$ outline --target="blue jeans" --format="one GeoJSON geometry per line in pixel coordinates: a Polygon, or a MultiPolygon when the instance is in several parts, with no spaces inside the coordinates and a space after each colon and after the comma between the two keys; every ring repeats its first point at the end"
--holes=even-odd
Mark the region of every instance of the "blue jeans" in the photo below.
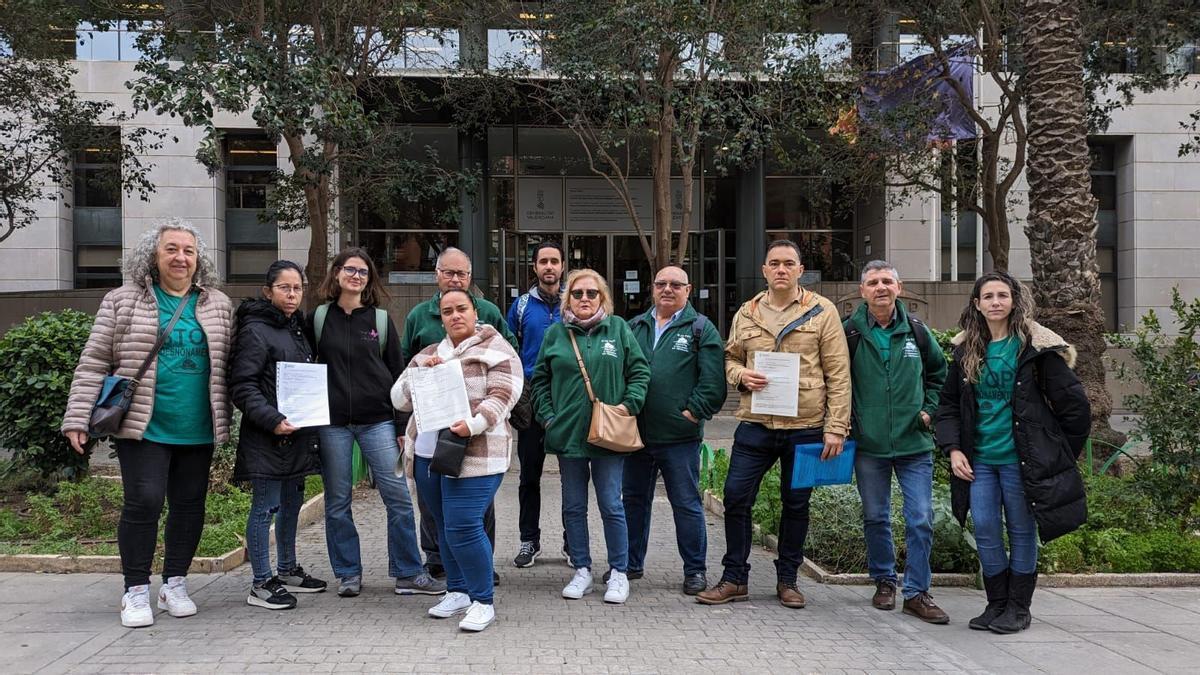
{"type": "Polygon", "coordinates": [[[487,604],[493,604],[493,546],[485,532],[484,517],[502,481],[503,474],[464,478],[449,477],[429,471],[430,459],[416,457],[414,467],[414,475],[418,492],[422,494],[437,526],[442,562],[446,571],[447,591],[466,593],[472,601],[487,604]]]}
{"type": "Polygon", "coordinates": [[[995,576],[1010,568],[1015,574],[1032,574],[1036,572],[1038,545],[1035,519],[1024,495],[1023,482],[1018,464],[1000,465],[988,465],[976,462],[973,467],[975,477],[970,487],[970,504],[978,553],[985,577],[995,576]],[[1005,553],[1003,530],[1006,525],[1011,553],[1005,553]],[[1003,521],[1002,525],[1001,507],[1003,507],[1003,521]]]}
{"type": "Polygon", "coordinates": [[[803,558],[804,545],[809,525],[809,510],[812,488],[792,489],[791,483],[796,445],[823,441],[823,429],[771,430],[758,423],[743,422],[736,428],[729,469],[724,486],[725,527],[727,551],[722,561],[724,568],[722,580],[747,585],[750,571],[749,556],[752,544],[752,510],[763,478],[778,460],[782,479],[780,483],[781,511],[779,534],[779,557],[775,562],[777,581],[794,583],[803,558]]]}
{"type": "Polygon", "coordinates": [[[624,510],[621,498],[624,456],[573,459],[560,456],[559,460],[562,489],[562,516],[567,537],[568,552],[576,568],[592,568],[592,561],[590,553],[588,523],[588,486],[589,476],[595,488],[597,502],[602,517],[609,567],[623,573],[627,571],[629,542],[624,510]]]}
{"type": "Polygon", "coordinates": [[[629,535],[628,566],[630,570],[643,570],[651,528],[652,503],[658,474],[662,472],[667,496],[672,508],[678,550],[683,562],[685,575],[704,573],[707,549],[706,524],[699,492],[699,440],[677,444],[649,445],[625,458],[623,477],[623,503],[629,535]]]}
{"type": "Polygon", "coordinates": [[[932,489],[933,463],[931,453],[923,452],[918,454],[892,458],[878,458],[857,453],[855,459],[856,484],[862,501],[869,574],[876,581],[897,582],[895,554],[890,521],[891,509],[890,500],[893,471],[899,483],[903,497],[903,513],[905,521],[906,565],[904,575],[903,598],[909,599],[929,590],[931,578],[930,557],[933,536],[932,489]]]}
{"type": "Polygon", "coordinates": [[[274,519],[276,528],[277,571],[282,575],[296,568],[296,553],[295,549],[298,515],[304,499],[304,478],[284,480],[252,479],[252,500],[246,530],[246,548],[252,567],[255,584],[265,582],[272,577],[270,561],[269,530],[274,519]]]}
{"type": "Polygon", "coordinates": [[[395,474],[399,453],[394,424],[388,421],[367,425],[328,426],[320,429],[322,469],[326,500],[325,513],[327,547],[333,572],[339,578],[362,575],[362,567],[358,533],[352,516],[352,448],[356,439],[369,467],[387,512],[387,535],[390,577],[402,578],[417,575],[423,571],[416,536],[413,506],[406,479],[395,474]]]}

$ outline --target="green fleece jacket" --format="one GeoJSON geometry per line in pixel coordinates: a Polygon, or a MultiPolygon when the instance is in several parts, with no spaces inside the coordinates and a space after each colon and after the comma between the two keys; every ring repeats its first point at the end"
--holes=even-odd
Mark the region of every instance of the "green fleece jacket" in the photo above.
{"type": "Polygon", "coordinates": [[[642,410],[650,377],[648,364],[627,323],[619,317],[608,316],[587,332],[576,326],[558,322],[546,331],[534,370],[533,381],[533,402],[538,420],[545,429],[545,452],[571,458],[592,458],[618,454],[586,443],[591,420],[591,405],[568,332],[574,333],[597,399],[612,405],[623,404],[635,416],[642,410]]]}
{"type": "Polygon", "coordinates": [[[656,321],[653,308],[632,320],[630,327],[649,363],[651,375],[645,404],[639,416],[639,430],[645,444],[672,444],[703,440],[704,420],[710,419],[723,407],[728,391],[724,376],[724,346],[718,331],[711,321],[705,321],[698,345],[694,343],[693,324],[699,315],[689,302],[663,332],[656,347],[654,343],[656,321]],[[681,414],[687,409],[700,423],[693,423],[681,414]]]}
{"type": "MultiPolygon", "coordinates": [[[[405,320],[401,346],[404,363],[407,365],[416,354],[430,345],[439,343],[447,336],[440,315],[440,300],[442,293],[438,292],[429,300],[419,303],[410,311],[405,320]]],[[[515,350],[519,350],[515,336],[510,330],[498,307],[493,303],[481,297],[473,295],[479,323],[490,325],[497,329],[503,338],[511,344],[515,350]]]]}
{"type": "Polygon", "coordinates": [[[932,418],[938,408],[940,392],[945,381],[947,370],[946,360],[933,335],[929,335],[929,355],[922,355],[912,333],[912,328],[902,302],[896,302],[895,329],[891,336],[888,364],[883,362],[882,353],[871,334],[866,303],[861,304],[849,318],[849,325],[861,333],[851,366],[852,398],[852,436],[856,440],[858,452],[874,457],[887,458],[912,455],[931,451],[934,447],[932,431],[919,417],[922,410],[932,418]]]}

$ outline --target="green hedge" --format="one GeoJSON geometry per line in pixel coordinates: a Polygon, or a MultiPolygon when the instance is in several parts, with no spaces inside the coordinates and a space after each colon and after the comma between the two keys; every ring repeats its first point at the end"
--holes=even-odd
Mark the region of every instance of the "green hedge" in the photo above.
{"type": "MultiPolygon", "coordinates": [[[[1050,573],[1099,572],[1200,572],[1200,536],[1184,529],[1181,514],[1164,513],[1137,479],[1108,476],[1087,476],[1089,524],[1040,548],[1039,570],[1050,573]]],[[[854,485],[841,485],[814,489],[805,555],[831,573],[865,573],[867,565],[860,498],[854,485]]],[[[940,458],[935,468],[934,497],[934,540],[930,563],[934,572],[977,572],[978,563],[969,521],[967,529],[961,528],[951,514],[947,473],[940,458]]],[[[764,479],[751,516],[768,533],[777,534],[779,517],[779,465],[774,466],[764,479]]],[[[728,469],[728,453],[719,449],[706,464],[701,486],[721,496],[728,469]]],[[[902,570],[905,552],[902,500],[897,484],[893,483],[892,506],[893,535],[898,568],[902,570]]]]}

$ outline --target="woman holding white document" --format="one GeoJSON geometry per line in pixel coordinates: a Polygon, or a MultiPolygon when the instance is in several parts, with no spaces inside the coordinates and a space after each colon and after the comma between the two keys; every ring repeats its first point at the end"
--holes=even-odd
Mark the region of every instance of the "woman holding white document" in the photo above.
{"type": "Polygon", "coordinates": [[[319,472],[318,439],[316,428],[298,428],[280,411],[276,375],[278,363],[312,363],[315,358],[303,332],[303,309],[304,282],[302,269],[294,262],[279,259],[268,268],[261,298],[245,300],[237,309],[237,334],[229,378],[232,401],[243,415],[233,480],[252,482],[252,501],[246,529],[246,547],[253,571],[253,581],[246,603],[272,610],[295,608],[297,601],[293,593],[324,592],[327,584],[308,575],[296,560],[295,548],[298,514],[304,498],[305,477],[319,472]],[[277,573],[272,575],[270,560],[270,529],[273,519],[276,525],[277,573]]]}
{"type": "Polygon", "coordinates": [[[447,575],[447,594],[428,614],[443,619],[466,612],[458,627],[470,631],[482,631],[494,621],[493,548],[484,530],[484,515],[509,467],[512,432],[508,417],[517,404],[524,385],[522,364],[512,346],[490,325],[478,324],[474,298],[463,290],[444,291],[439,306],[447,337],[417,354],[391,390],[392,403],[400,411],[414,410],[403,440],[405,465],[431,510],[443,545],[442,556],[447,575]],[[432,374],[433,386],[421,383],[432,374]]]}

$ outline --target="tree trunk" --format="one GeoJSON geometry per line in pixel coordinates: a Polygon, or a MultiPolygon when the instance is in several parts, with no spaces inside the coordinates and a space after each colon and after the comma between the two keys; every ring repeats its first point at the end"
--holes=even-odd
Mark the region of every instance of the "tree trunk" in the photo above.
{"type": "Polygon", "coordinates": [[[663,106],[668,108],[657,126],[657,135],[653,139],[652,149],[653,157],[652,162],[653,204],[654,258],[651,262],[653,273],[670,263],[671,257],[671,231],[672,215],[671,192],[671,166],[674,119],[672,114],[668,117],[669,106],[663,106]]]}
{"type": "Polygon", "coordinates": [[[1034,299],[1038,307],[1038,320],[1078,349],[1077,373],[1091,401],[1093,436],[1113,436],[1109,423],[1113,403],[1106,387],[1103,357],[1105,348],[1096,247],[1095,198],[1091,195],[1083,73],[1083,52],[1080,0],[1025,0],[1024,35],[1027,92],[1029,215],[1025,230],[1030,244],[1034,299]]]}
{"type": "Polygon", "coordinates": [[[305,193],[311,237],[305,270],[309,290],[306,294],[306,306],[311,309],[326,301],[325,297],[319,297],[316,291],[324,279],[329,261],[328,250],[328,235],[329,213],[322,205],[326,200],[322,199],[317,186],[305,187],[305,193]]]}

